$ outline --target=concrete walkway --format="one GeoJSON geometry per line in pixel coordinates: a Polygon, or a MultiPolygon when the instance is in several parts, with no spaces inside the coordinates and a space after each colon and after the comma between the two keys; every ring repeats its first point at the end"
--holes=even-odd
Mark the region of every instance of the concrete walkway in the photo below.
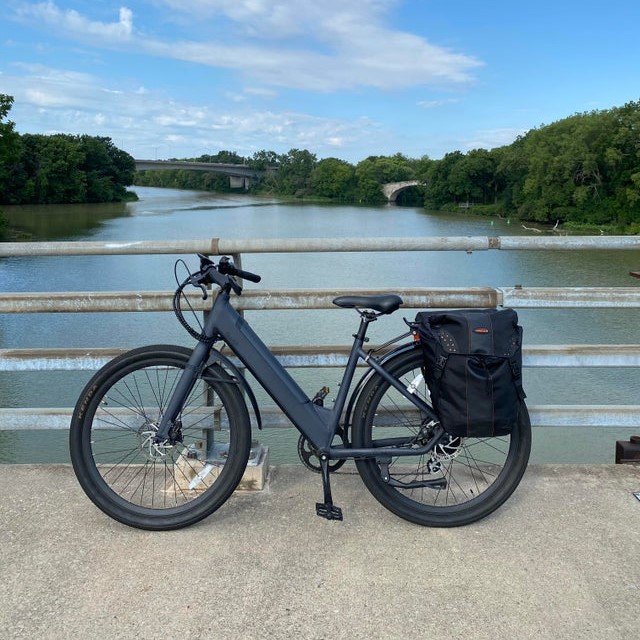
{"type": "Polygon", "coordinates": [[[515,495],[496,513],[479,523],[460,529],[426,529],[404,522],[382,508],[367,492],[356,475],[339,473],[334,480],[334,499],[346,514],[344,523],[324,521],[314,515],[314,506],[321,494],[320,478],[295,465],[274,468],[269,487],[261,493],[234,496],[217,514],[189,529],[165,533],[152,533],[127,528],[102,515],[82,493],[69,466],[2,465],[0,471],[0,637],[4,639],[61,638],[87,639],[134,638],[362,638],[507,640],[534,639],[628,639],[640,636],[640,502],[632,494],[640,489],[640,468],[631,466],[531,466],[515,495]]]}

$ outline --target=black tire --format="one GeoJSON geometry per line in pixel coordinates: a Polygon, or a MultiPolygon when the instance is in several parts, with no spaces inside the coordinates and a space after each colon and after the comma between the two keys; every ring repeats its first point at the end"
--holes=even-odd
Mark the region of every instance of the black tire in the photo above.
{"type": "Polygon", "coordinates": [[[181,442],[167,448],[154,447],[152,438],[177,380],[189,358],[190,350],[179,346],[155,345],[130,351],[116,358],[95,374],[83,391],[75,407],[70,429],[70,455],[75,473],[85,493],[106,514],[129,526],[152,530],[168,530],[189,526],[210,515],[226,501],[240,482],[249,457],[251,438],[250,420],[242,394],[230,376],[218,365],[210,366],[202,372],[181,413],[181,442]]]}
{"type": "MultiPolygon", "coordinates": [[[[367,488],[380,503],[397,515],[407,520],[424,526],[451,527],[469,524],[483,518],[502,505],[518,486],[527,465],[531,444],[531,428],[526,406],[522,402],[518,420],[509,436],[488,438],[453,438],[444,446],[439,446],[430,454],[414,457],[393,457],[388,467],[392,480],[405,483],[414,482],[414,488],[392,486],[383,480],[379,463],[374,459],[356,460],[358,470],[367,488]],[[424,481],[443,480],[446,487],[439,488],[424,486],[424,481]],[[423,486],[415,487],[421,481],[423,486]]],[[[410,403],[379,376],[375,375],[363,389],[355,408],[353,424],[353,447],[374,447],[376,439],[394,437],[414,437],[423,427],[423,434],[434,427],[410,403]]],[[[429,403],[429,394],[422,374],[423,360],[421,351],[417,348],[392,359],[385,364],[385,369],[406,385],[413,383],[418,394],[429,403]]]]}

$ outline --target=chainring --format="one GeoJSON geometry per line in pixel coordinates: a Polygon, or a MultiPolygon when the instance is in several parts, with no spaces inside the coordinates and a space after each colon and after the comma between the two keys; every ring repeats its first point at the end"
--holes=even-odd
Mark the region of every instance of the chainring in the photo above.
{"type": "MultiPolygon", "coordinates": [[[[305,467],[315,473],[321,473],[321,468],[317,450],[305,436],[301,435],[298,440],[297,450],[299,458],[305,467]]],[[[330,462],[328,466],[330,472],[336,471],[343,466],[346,461],[345,459],[339,459],[330,462]]],[[[340,428],[336,435],[341,439],[343,444],[347,444],[342,430],[340,428]]]]}

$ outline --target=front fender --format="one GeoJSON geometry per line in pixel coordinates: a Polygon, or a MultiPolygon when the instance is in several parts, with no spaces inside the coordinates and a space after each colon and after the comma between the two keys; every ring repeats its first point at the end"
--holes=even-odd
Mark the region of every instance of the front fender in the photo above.
{"type": "Polygon", "coordinates": [[[248,396],[255,415],[258,429],[262,430],[262,421],[256,397],[246,379],[237,367],[225,356],[215,349],[211,349],[207,363],[207,366],[214,364],[218,364],[227,370],[232,376],[241,388],[248,396]]]}

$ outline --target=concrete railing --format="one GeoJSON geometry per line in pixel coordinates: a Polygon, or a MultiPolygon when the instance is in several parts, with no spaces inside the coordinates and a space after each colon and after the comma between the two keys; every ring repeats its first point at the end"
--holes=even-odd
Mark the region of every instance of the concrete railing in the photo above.
{"type": "MultiPolygon", "coordinates": [[[[31,256],[189,254],[232,255],[238,265],[244,253],[440,251],[571,250],[640,250],[640,237],[533,237],[507,236],[502,237],[476,237],[284,239],[255,240],[211,239],[187,241],[0,243],[0,257],[31,256]]],[[[535,308],[640,308],[640,287],[603,288],[599,287],[565,288],[552,287],[532,288],[515,286],[500,288],[429,288],[393,289],[404,298],[404,308],[443,308],[508,306],[516,309],[535,308]]],[[[171,310],[172,291],[82,292],[50,293],[0,292],[0,313],[142,312],[171,310]]],[[[640,367],[640,345],[545,345],[524,347],[525,367],[640,367]]],[[[123,350],[99,348],[67,349],[0,349],[0,371],[96,370],[123,350]]],[[[640,405],[543,405],[531,407],[532,424],[548,426],[640,426],[640,405]]],[[[276,290],[250,289],[234,301],[239,310],[295,309],[330,309],[335,296],[355,290],[276,290]]],[[[347,346],[312,347],[308,345],[291,345],[273,349],[284,364],[291,367],[341,367],[346,365],[347,346]]],[[[0,429],[67,428],[70,409],[0,409],[0,429]]],[[[206,311],[210,306],[196,292],[191,301],[194,309],[206,311]]],[[[358,290],[358,293],[384,293],[380,290],[358,290]]]]}

